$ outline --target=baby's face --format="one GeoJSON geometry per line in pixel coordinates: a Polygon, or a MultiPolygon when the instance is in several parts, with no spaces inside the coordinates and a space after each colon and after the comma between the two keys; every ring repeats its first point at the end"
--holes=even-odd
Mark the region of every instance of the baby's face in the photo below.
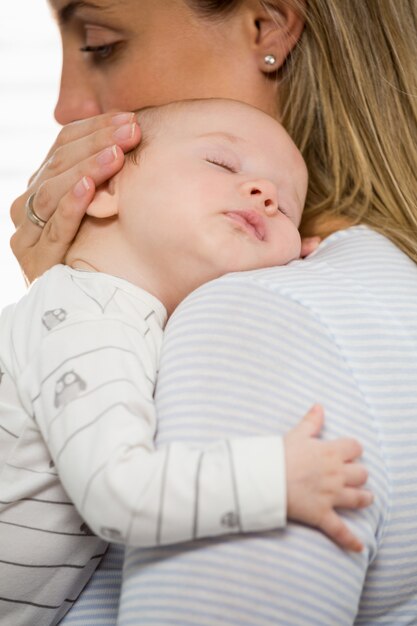
{"type": "Polygon", "coordinates": [[[197,106],[185,107],[174,113],[156,133],[139,157],[139,165],[127,163],[123,170],[119,218],[126,235],[147,263],[151,263],[163,273],[165,266],[170,273],[174,264],[178,269],[178,277],[188,276],[192,288],[225,273],[284,264],[300,256],[300,238],[298,230],[307,189],[307,171],[301,155],[287,134],[277,122],[260,111],[233,101],[210,101],[197,106]]]}

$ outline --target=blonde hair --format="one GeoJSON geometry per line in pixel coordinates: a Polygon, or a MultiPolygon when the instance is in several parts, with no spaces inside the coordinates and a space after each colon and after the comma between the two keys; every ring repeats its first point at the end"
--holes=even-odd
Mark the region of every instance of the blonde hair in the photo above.
{"type": "Polygon", "coordinates": [[[305,30],[299,44],[283,70],[280,91],[282,121],[303,153],[310,173],[310,186],[304,215],[303,230],[306,234],[317,224],[318,235],[326,236],[338,222],[345,219],[354,224],[366,224],[389,238],[417,263],[417,71],[415,65],[417,49],[417,4],[415,0],[309,0],[308,7],[301,0],[283,0],[305,16],[305,30]]]}
{"type": "MultiPolygon", "coordinates": [[[[366,224],[389,238],[417,263],[417,71],[415,66],[417,50],[417,0],[270,0],[262,3],[271,13],[284,4],[295,10],[305,18],[305,27],[302,37],[279,74],[279,97],[281,120],[303,154],[309,170],[310,184],[302,226],[303,233],[325,235],[349,224],[366,224]]],[[[218,16],[238,9],[242,2],[235,0],[188,0],[189,4],[206,16],[218,16]]]]}

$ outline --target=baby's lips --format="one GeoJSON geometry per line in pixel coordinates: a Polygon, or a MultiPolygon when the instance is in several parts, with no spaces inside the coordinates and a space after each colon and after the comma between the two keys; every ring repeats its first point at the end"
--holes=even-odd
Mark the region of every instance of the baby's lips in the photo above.
{"type": "Polygon", "coordinates": [[[239,223],[248,231],[254,235],[258,239],[262,241],[265,240],[266,232],[265,224],[264,219],[257,211],[253,210],[237,210],[235,211],[230,211],[226,213],[227,216],[239,223]]]}

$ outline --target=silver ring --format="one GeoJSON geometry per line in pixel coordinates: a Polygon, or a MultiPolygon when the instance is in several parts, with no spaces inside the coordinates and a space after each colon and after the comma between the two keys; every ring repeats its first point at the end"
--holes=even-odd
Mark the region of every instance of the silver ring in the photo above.
{"type": "Polygon", "coordinates": [[[46,220],[41,219],[36,213],[33,208],[33,201],[36,193],[32,193],[29,197],[26,203],[26,210],[27,216],[32,223],[37,226],[41,228],[44,228],[45,224],[47,223],[46,220]]]}

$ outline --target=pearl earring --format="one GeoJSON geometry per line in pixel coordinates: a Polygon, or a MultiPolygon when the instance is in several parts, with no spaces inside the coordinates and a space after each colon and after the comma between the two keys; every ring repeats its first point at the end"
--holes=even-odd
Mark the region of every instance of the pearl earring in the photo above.
{"type": "Polygon", "coordinates": [[[265,64],[271,66],[275,65],[276,61],[276,57],[271,54],[269,54],[265,56],[264,59],[265,64]]]}

